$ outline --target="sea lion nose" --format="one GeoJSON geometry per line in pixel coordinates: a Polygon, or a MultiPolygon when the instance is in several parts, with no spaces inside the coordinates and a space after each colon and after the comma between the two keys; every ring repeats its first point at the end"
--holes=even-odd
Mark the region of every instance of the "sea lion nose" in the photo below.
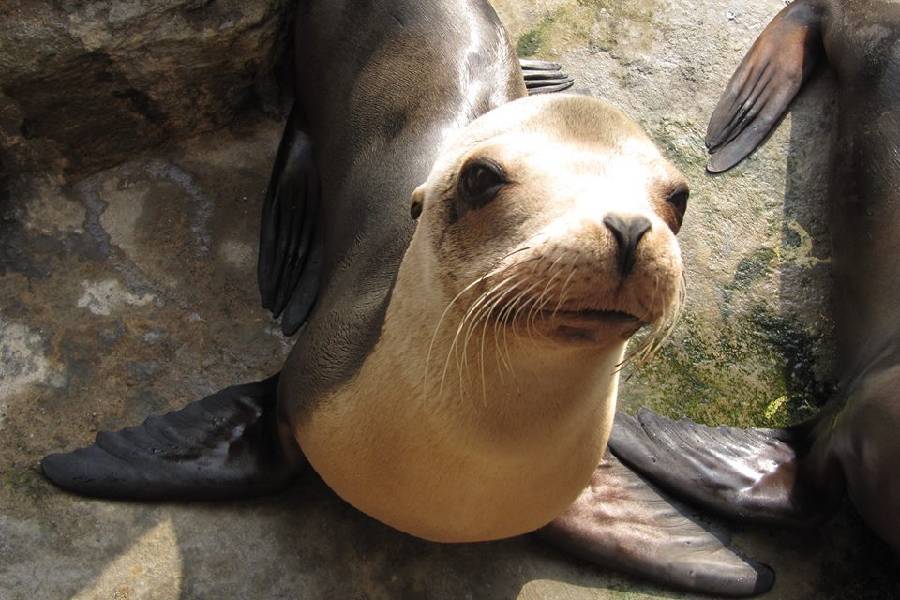
{"type": "Polygon", "coordinates": [[[623,277],[628,276],[633,268],[636,260],[636,249],[641,239],[652,227],[651,221],[646,217],[638,215],[622,215],[613,213],[605,216],[603,222],[612,233],[615,238],[619,248],[618,257],[618,265],[620,273],[623,277]]]}

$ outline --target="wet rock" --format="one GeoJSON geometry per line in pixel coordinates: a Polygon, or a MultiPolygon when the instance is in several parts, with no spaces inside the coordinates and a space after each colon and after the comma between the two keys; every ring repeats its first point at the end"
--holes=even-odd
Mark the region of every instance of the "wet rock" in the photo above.
{"type": "MultiPolygon", "coordinates": [[[[694,596],[672,592],[569,557],[527,537],[484,544],[434,545],[389,529],[343,504],[310,470],[281,496],[244,502],[169,504],[117,503],[80,499],[50,487],[35,466],[42,456],[92,442],[97,430],[129,426],[234,383],[264,378],[277,371],[292,346],[259,305],[253,261],[260,207],[282,124],[271,119],[246,120],[103,170],[59,190],[42,180],[13,190],[6,205],[0,205],[0,598],[23,598],[485,598],[627,600],[694,596]]],[[[691,182],[692,198],[682,234],[689,290],[685,319],[658,357],[621,385],[622,404],[631,409],[648,403],[660,411],[716,423],[776,425],[802,418],[805,407],[827,394],[828,229],[821,201],[830,113],[827,80],[819,79],[801,95],[790,116],[762,149],[731,174],[706,176],[703,137],[708,116],[732,70],[760,30],[784,4],[778,0],[493,0],[515,39],[541,57],[559,59],[577,79],[580,91],[612,101],[638,119],[691,182]]],[[[900,598],[895,557],[850,512],[810,531],[732,524],[738,549],[774,567],[779,577],[768,599],[900,598]]],[[[9,122],[8,73],[31,74],[58,61],[53,52],[73,54],[68,14],[93,15],[120,38],[107,52],[116,64],[133,51],[129,23],[156,21],[163,32],[184,21],[187,2],[133,2],[0,0],[0,135],[3,148],[22,121],[9,122]],[[46,47],[9,48],[13,29],[46,39],[46,47]],[[42,14],[66,17],[57,29],[37,27],[42,14]]],[[[177,50],[208,43],[198,38],[156,48],[162,69],[183,81],[209,82],[241,60],[239,53],[216,57],[185,80],[177,50]]],[[[93,131],[109,144],[77,143],[78,122],[63,141],[87,153],[116,147],[114,133],[93,131]]],[[[229,6],[244,16],[261,3],[192,2],[202,14],[229,6]]],[[[62,155],[59,141],[21,138],[37,153],[49,147],[51,162],[62,155]]],[[[81,117],[97,119],[103,105],[87,107],[81,117]]],[[[188,105],[195,118],[207,104],[188,105]]]]}
{"type": "Polygon", "coordinates": [[[282,54],[288,0],[117,0],[98,2],[20,0],[0,3],[0,176],[25,171],[61,170],[72,175],[114,164],[161,143],[225,125],[248,105],[273,104],[277,95],[273,66],[282,54]]]}
{"type": "MultiPolygon", "coordinates": [[[[49,383],[58,385],[60,375],[45,355],[43,346],[45,342],[39,333],[20,323],[10,322],[0,315],[0,386],[0,400],[7,400],[32,385],[49,383]]],[[[6,419],[8,405],[4,402],[0,407],[0,427],[6,419]]]]}
{"type": "Polygon", "coordinates": [[[124,289],[119,281],[111,278],[98,282],[83,281],[82,286],[83,292],[78,301],[78,307],[86,309],[95,315],[110,316],[114,311],[127,305],[136,307],[145,306],[154,301],[155,297],[151,294],[144,294],[138,295],[124,289]]]}

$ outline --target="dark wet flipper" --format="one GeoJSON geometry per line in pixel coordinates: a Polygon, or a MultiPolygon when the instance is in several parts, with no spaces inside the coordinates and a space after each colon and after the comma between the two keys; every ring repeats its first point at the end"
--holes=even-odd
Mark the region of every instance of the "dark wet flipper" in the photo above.
{"type": "Polygon", "coordinates": [[[263,206],[258,267],[258,279],[263,305],[277,317],[282,314],[282,329],[286,336],[295,333],[304,322],[316,299],[321,261],[319,245],[320,241],[316,233],[316,222],[320,197],[319,177],[314,158],[312,141],[305,130],[305,124],[299,109],[295,106],[288,120],[279,147],[263,206]]]}
{"type": "Polygon", "coordinates": [[[689,591],[724,596],[751,596],[769,591],[774,581],[774,575],[770,567],[744,559],[728,548],[714,535],[688,516],[686,510],[671,502],[609,454],[594,473],[591,483],[567,511],[537,534],[561,549],[582,559],[655,581],[660,584],[689,591]]]}
{"type": "Polygon", "coordinates": [[[730,80],[712,115],[706,138],[706,144],[711,154],[707,169],[713,173],[730,169],[753,151],[771,132],[813,69],[822,52],[820,26],[823,11],[815,0],[797,0],[780,12],[758,38],[730,80]]]}
{"type": "Polygon", "coordinates": [[[285,308],[281,318],[282,332],[286,335],[293,335],[306,321],[310,311],[315,303],[318,295],[319,280],[323,264],[323,246],[318,240],[314,240],[311,245],[306,263],[299,281],[296,285],[292,296],[285,308]]]}
{"type": "Polygon", "coordinates": [[[710,428],[684,420],[676,422],[642,408],[635,417],[618,412],[609,442],[609,449],[627,465],[677,497],[704,507],[724,516],[766,522],[803,524],[819,519],[823,514],[814,501],[816,492],[798,482],[799,461],[795,447],[797,434],[787,430],[722,428],[710,428]]]}
{"type": "Polygon", "coordinates": [[[128,500],[220,500],[252,497],[274,493],[288,486],[303,462],[298,451],[283,448],[278,439],[275,409],[277,376],[265,381],[231,387],[189,405],[182,410],[146,419],[142,425],[115,432],[100,432],[94,445],[64,454],[54,454],[43,459],[41,466],[46,477],[59,487],[87,496],[128,500]]]}
{"type": "Polygon", "coordinates": [[[574,83],[574,79],[564,72],[559,64],[550,62],[528,59],[519,59],[520,65],[529,95],[558,92],[570,88],[574,83]]]}

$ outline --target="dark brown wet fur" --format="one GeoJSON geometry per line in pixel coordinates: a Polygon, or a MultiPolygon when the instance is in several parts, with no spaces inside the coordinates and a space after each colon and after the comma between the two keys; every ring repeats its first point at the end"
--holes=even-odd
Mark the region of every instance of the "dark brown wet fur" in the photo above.
{"type": "Polygon", "coordinates": [[[446,127],[463,109],[465,122],[526,93],[517,59],[493,10],[486,2],[474,1],[465,16],[454,14],[455,5],[433,0],[414,2],[357,2],[325,0],[302,2],[296,20],[297,107],[303,115],[318,170],[322,199],[315,234],[323,246],[323,262],[317,282],[316,302],[284,368],[279,397],[294,420],[302,419],[323,397],[353,377],[377,341],[397,271],[415,227],[408,208],[413,190],[427,178],[446,127]],[[471,19],[480,30],[482,47],[467,66],[458,64],[460,49],[469,46],[471,19]],[[435,36],[436,24],[440,24],[441,35],[435,36]],[[468,75],[460,78],[460,70],[466,68],[468,75]]]}

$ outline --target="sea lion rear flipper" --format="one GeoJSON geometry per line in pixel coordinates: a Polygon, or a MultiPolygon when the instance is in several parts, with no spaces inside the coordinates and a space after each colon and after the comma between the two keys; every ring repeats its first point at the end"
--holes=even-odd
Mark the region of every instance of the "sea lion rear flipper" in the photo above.
{"type": "Polygon", "coordinates": [[[300,453],[280,446],[277,430],[275,410],[277,380],[276,376],[265,381],[231,387],[191,404],[182,410],[147,418],[142,425],[113,432],[100,432],[93,445],[69,453],[46,456],[41,463],[42,471],[49,480],[60,487],[86,496],[133,500],[211,500],[253,497],[276,492],[288,485],[301,462],[300,453]]]}
{"type": "Polygon", "coordinates": [[[590,484],[566,512],[540,531],[538,535],[558,547],[583,559],[656,581],[661,584],[699,593],[732,596],[750,596],[768,591],[774,582],[774,575],[770,567],[743,559],[727,547],[714,535],[686,515],[686,511],[668,500],[636,474],[620,463],[613,455],[608,455],[595,471],[590,484]]]}
{"type": "Polygon", "coordinates": [[[564,72],[560,64],[543,61],[528,59],[519,59],[528,94],[533,95],[562,91],[574,85],[574,79],[564,72]]]}
{"type": "Polygon", "coordinates": [[[676,422],[642,408],[634,417],[621,412],[617,413],[609,444],[610,451],[626,464],[671,493],[727,517],[782,523],[807,523],[822,515],[811,500],[817,494],[798,480],[799,462],[795,446],[798,435],[789,430],[745,429],[723,427],[711,428],[684,420],[676,422]]]}
{"type": "Polygon", "coordinates": [[[820,24],[823,10],[814,0],[797,0],[782,10],[764,30],[731,78],[712,115],[706,138],[706,144],[711,154],[708,166],[709,172],[721,172],[730,169],[753,151],[767,136],[782,116],[815,65],[821,52],[820,24]]]}
{"type": "Polygon", "coordinates": [[[282,330],[285,335],[292,335],[304,322],[317,297],[321,264],[321,246],[315,228],[320,196],[319,179],[313,153],[312,140],[304,130],[305,126],[300,108],[295,105],[288,120],[280,143],[264,203],[262,215],[258,267],[258,281],[264,307],[270,309],[275,317],[282,315],[282,330]]]}

